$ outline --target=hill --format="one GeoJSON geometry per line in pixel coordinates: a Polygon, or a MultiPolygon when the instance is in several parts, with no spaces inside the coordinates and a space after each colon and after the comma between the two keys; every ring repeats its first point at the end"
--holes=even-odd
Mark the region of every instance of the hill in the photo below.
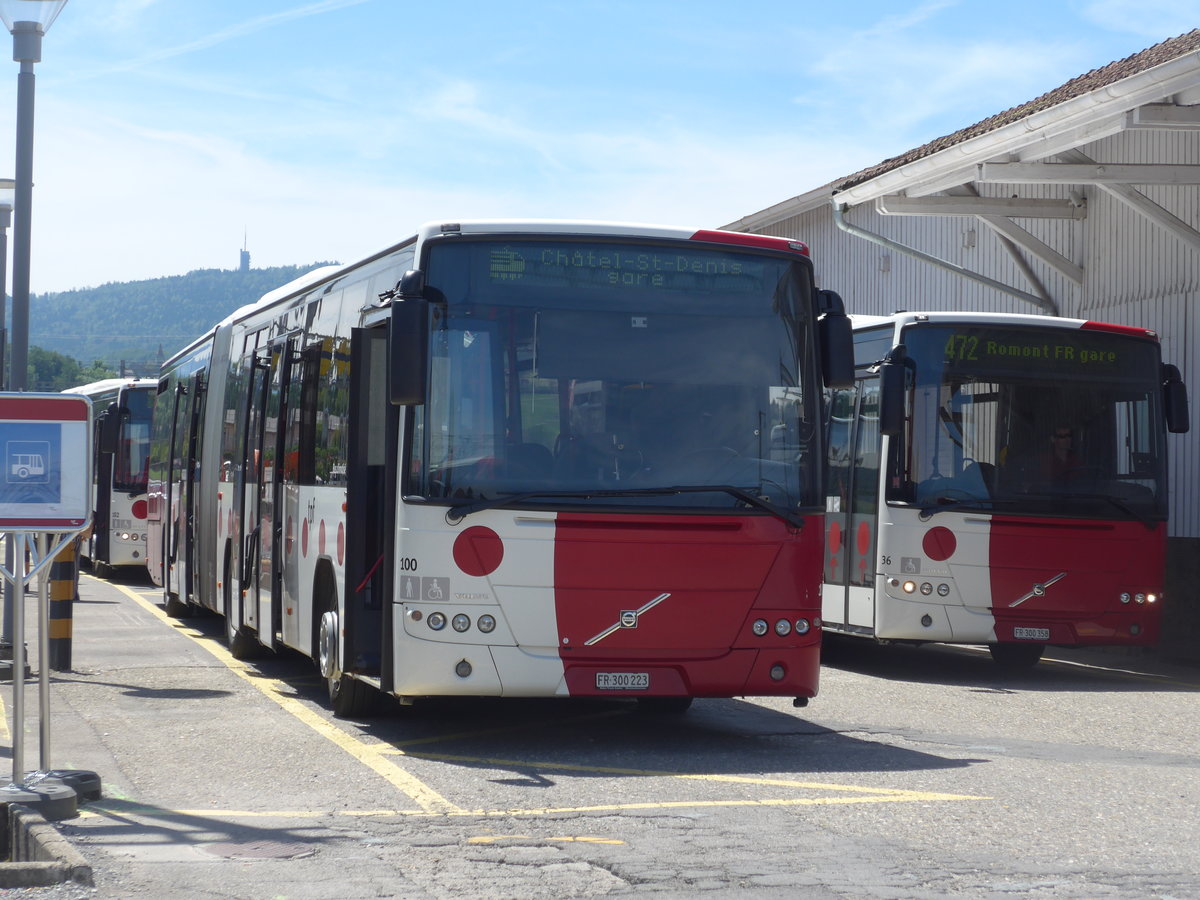
{"type": "Polygon", "coordinates": [[[179,275],[141,281],[108,283],[98,287],[30,296],[30,346],[71,357],[87,365],[97,361],[114,370],[124,361],[128,369],[139,375],[155,375],[161,362],[238,308],[317,267],[331,263],[319,262],[309,265],[240,270],[203,269],[179,275]]]}

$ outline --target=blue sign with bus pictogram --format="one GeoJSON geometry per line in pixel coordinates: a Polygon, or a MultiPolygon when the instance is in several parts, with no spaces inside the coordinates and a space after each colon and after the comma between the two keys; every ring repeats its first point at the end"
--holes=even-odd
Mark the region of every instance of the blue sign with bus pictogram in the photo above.
{"type": "Polygon", "coordinates": [[[80,395],[7,393],[0,397],[0,531],[69,531],[85,527],[90,514],[92,413],[90,400],[80,395]]]}

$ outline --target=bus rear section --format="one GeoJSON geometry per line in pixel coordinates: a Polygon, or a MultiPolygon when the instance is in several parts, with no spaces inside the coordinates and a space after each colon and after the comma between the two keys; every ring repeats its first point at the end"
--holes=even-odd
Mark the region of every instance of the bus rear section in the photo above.
{"type": "Polygon", "coordinates": [[[1187,429],[1186,398],[1176,369],[1162,364],[1153,332],[1078,320],[980,314],[916,313],[860,323],[855,333],[862,365],[859,389],[835,398],[833,413],[842,423],[832,431],[827,507],[847,510],[834,518],[826,558],[825,615],[827,628],[892,640],[987,644],[1002,665],[1035,664],[1047,645],[1149,645],[1159,637],[1168,508],[1166,434],[1187,429]],[[845,463],[853,451],[868,451],[874,465],[866,479],[845,463]]]}
{"type": "Polygon", "coordinates": [[[91,398],[95,414],[95,434],[93,442],[93,527],[81,547],[81,555],[90,560],[97,575],[109,574],[113,569],[124,567],[145,567],[147,563],[147,491],[152,414],[157,385],[154,379],[109,379],[65,391],[82,394],[91,398]]]}
{"type": "Polygon", "coordinates": [[[463,223],[433,225],[383,254],[272,295],[223,324],[212,354],[229,360],[223,388],[212,382],[199,420],[195,519],[199,584],[194,603],[225,613],[234,653],[286,645],[314,657],[338,714],[361,712],[378,691],[403,698],[444,695],[637,697],[680,708],[696,696],[780,695],[806,702],[818,689],[822,439],[819,425],[821,384],[849,381],[849,326],[836,295],[815,290],[806,247],[780,238],[592,223],[463,223]]]}

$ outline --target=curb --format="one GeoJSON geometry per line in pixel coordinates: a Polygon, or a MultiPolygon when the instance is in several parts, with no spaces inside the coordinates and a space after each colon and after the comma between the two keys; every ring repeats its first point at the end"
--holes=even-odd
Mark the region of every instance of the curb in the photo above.
{"type": "Polygon", "coordinates": [[[9,862],[0,862],[0,888],[52,885],[70,881],[89,886],[94,885],[92,868],[83,857],[37,810],[11,802],[0,819],[5,831],[9,862]]]}

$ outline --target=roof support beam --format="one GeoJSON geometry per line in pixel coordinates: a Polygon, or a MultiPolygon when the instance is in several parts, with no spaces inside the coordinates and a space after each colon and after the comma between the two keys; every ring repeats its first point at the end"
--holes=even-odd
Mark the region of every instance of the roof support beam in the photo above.
{"type": "Polygon", "coordinates": [[[1148,104],[1127,112],[1127,128],[1132,129],[1180,130],[1200,130],[1200,105],[1148,104]]]}
{"type": "Polygon", "coordinates": [[[1060,218],[1081,219],[1086,218],[1086,205],[1066,200],[1027,198],[992,198],[976,196],[945,196],[912,198],[904,196],[891,195],[877,198],[876,209],[882,215],[977,216],[999,216],[1007,218],[1060,218]]]}
{"type": "Polygon", "coordinates": [[[977,182],[988,183],[1029,184],[1094,184],[1099,186],[1139,184],[1200,185],[1200,165],[1154,164],[1096,164],[997,162],[984,162],[978,168],[977,182]]]}
{"type": "MultiPolygon", "coordinates": [[[[1004,239],[1019,246],[1076,284],[1082,285],[1084,278],[1084,269],[1024,229],[1007,219],[995,216],[980,216],[980,220],[1004,239]]],[[[1025,271],[1026,276],[1030,281],[1035,281],[1032,271],[1025,271]]]]}
{"type": "Polygon", "coordinates": [[[834,199],[832,203],[833,219],[839,229],[873,243],[927,263],[945,271],[955,274],[1030,303],[1050,315],[1059,315],[1057,304],[1043,291],[1038,294],[1032,294],[945,260],[853,225],[846,220],[845,213],[846,207],[834,199]]]}
{"type": "Polygon", "coordinates": [[[968,216],[977,218],[997,234],[1031,283],[1037,284],[1036,278],[1012,245],[1017,245],[1076,284],[1083,284],[1084,269],[1011,220],[1009,216],[1026,218],[1047,217],[1081,219],[1086,217],[1086,205],[1067,200],[1024,198],[988,198],[976,196],[951,196],[914,198],[887,196],[876,199],[876,211],[884,215],[968,216]]]}
{"type": "MultiPolygon", "coordinates": [[[[1195,250],[1200,251],[1200,232],[1132,187],[1121,184],[1098,184],[1097,187],[1129,207],[1155,225],[1161,228],[1195,250]]],[[[1085,154],[1078,150],[1070,150],[1060,155],[1070,163],[1084,165],[1094,163],[1085,154]]]]}

